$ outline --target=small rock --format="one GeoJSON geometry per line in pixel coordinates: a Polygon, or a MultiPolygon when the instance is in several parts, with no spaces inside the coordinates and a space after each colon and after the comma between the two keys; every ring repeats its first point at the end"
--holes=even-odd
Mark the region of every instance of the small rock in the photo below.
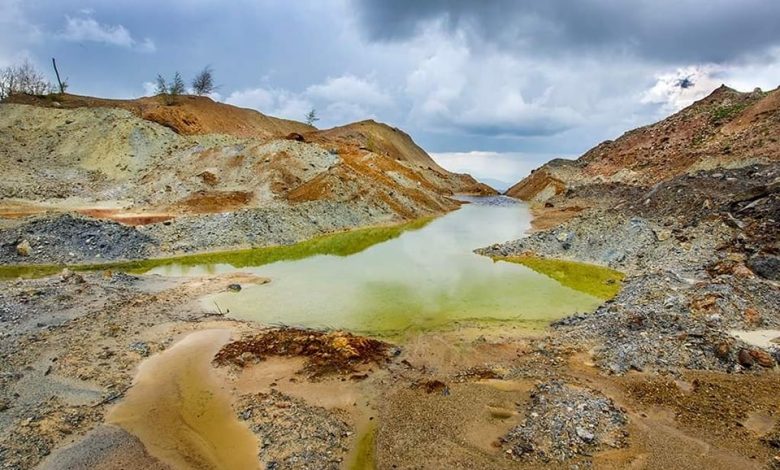
{"type": "Polygon", "coordinates": [[[73,283],[77,284],[85,282],[84,278],[79,274],[74,272],[67,268],[64,268],[60,275],[60,281],[62,282],[73,283]]]}
{"type": "Polygon", "coordinates": [[[741,263],[738,263],[733,269],[733,274],[738,277],[746,278],[750,278],[755,277],[753,273],[748,267],[741,263]]]}
{"type": "Polygon", "coordinates": [[[582,427],[577,427],[575,431],[576,431],[577,436],[585,442],[590,443],[594,441],[595,437],[593,433],[582,427]]]}
{"type": "Polygon", "coordinates": [[[243,352],[238,358],[237,362],[241,365],[244,366],[252,364],[257,362],[257,358],[253,353],[246,351],[248,352],[243,352]]]}
{"type": "Polygon", "coordinates": [[[574,233],[566,231],[561,231],[563,232],[558,233],[556,237],[556,238],[559,242],[564,243],[570,244],[574,237],[574,233]]]}
{"type": "Polygon", "coordinates": [[[748,307],[744,312],[743,316],[746,323],[751,326],[758,326],[761,322],[761,316],[757,309],[752,307],[748,307]]]}
{"type": "Polygon", "coordinates": [[[777,281],[780,280],[780,257],[769,255],[757,255],[750,258],[747,263],[748,267],[756,274],[764,278],[777,281]]]}
{"type": "Polygon", "coordinates": [[[139,341],[131,344],[130,349],[136,352],[143,357],[147,357],[150,353],[150,349],[147,343],[139,341]]]}
{"type": "Polygon", "coordinates": [[[25,239],[16,246],[16,251],[19,256],[23,256],[25,257],[29,256],[32,249],[32,248],[28,240],[25,239]]]}
{"type": "Polygon", "coordinates": [[[655,234],[658,241],[665,241],[671,238],[672,234],[671,230],[665,229],[661,229],[654,233],[655,234]]]}
{"type": "Polygon", "coordinates": [[[749,350],[745,349],[741,349],[738,354],[738,363],[742,366],[748,368],[752,367],[755,361],[749,350]]]}
{"type": "Polygon", "coordinates": [[[299,133],[293,132],[284,137],[286,138],[284,139],[291,140],[301,142],[305,142],[305,140],[304,136],[299,133]]]}
{"type": "Polygon", "coordinates": [[[723,341],[714,346],[714,352],[719,359],[724,360],[728,359],[729,355],[731,351],[731,344],[727,341],[723,341]]]}
{"type": "Polygon", "coordinates": [[[233,283],[235,284],[230,284],[227,286],[227,290],[233,292],[239,292],[243,289],[242,288],[240,284],[237,284],[233,283]]]}
{"type": "Polygon", "coordinates": [[[749,353],[751,357],[756,363],[765,368],[771,368],[775,366],[775,361],[773,357],[769,354],[762,350],[751,350],[749,353]]]}

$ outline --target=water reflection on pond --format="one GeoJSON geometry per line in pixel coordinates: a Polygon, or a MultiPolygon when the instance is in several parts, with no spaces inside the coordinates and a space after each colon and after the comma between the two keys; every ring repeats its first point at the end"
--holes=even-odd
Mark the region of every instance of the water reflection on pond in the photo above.
{"type": "MultiPolygon", "coordinates": [[[[521,237],[529,225],[530,215],[525,205],[511,202],[503,198],[482,198],[445,216],[375,244],[369,243],[352,253],[321,254],[240,269],[273,279],[269,285],[248,286],[239,293],[222,293],[206,299],[204,305],[211,309],[229,310],[231,316],[267,323],[322,328],[340,328],[375,334],[392,333],[412,329],[438,328],[460,321],[514,321],[528,324],[543,323],[572,313],[592,310],[602,302],[591,293],[576,290],[520,264],[495,261],[471,252],[476,248],[521,237]]],[[[229,262],[185,267],[173,265],[157,268],[152,271],[164,274],[196,274],[200,272],[226,272],[239,269],[229,262]]]]}

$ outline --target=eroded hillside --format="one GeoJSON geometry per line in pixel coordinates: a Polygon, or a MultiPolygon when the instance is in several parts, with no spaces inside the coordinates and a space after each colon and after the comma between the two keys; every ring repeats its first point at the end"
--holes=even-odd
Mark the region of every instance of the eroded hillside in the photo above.
{"type": "MultiPolygon", "coordinates": [[[[247,225],[252,226],[253,211],[276,215],[305,213],[315,221],[319,210],[342,214],[331,209],[333,203],[344,205],[346,220],[329,223],[313,222],[321,229],[388,223],[444,213],[457,207],[459,203],[450,197],[456,193],[487,194],[494,192],[467,175],[452,174],[437,165],[405,132],[370,120],[323,131],[301,123],[269,117],[258,112],[214,102],[208,98],[184,96],[167,106],[160,99],[108,100],[59,94],[56,98],[18,97],[0,105],[0,167],[5,177],[0,183],[0,213],[8,227],[27,222],[19,217],[45,213],[74,212],[134,225],[162,222],[190,230],[193,225],[209,225],[208,216],[246,210],[247,225]],[[198,224],[186,219],[200,216],[198,224]]],[[[182,246],[180,239],[194,235],[166,228],[164,244],[182,246]]],[[[23,240],[3,240],[6,255],[14,258],[14,247],[23,240]]],[[[230,236],[213,248],[232,246],[230,236]]]]}
{"type": "Polygon", "coordinates": [[[570,188],[596,183],[614,183],[639,186],[648,186],[681,174],[716,168],[737,168],[754,164],[780,161],[780,90],[741,93],[722,85],[709,96],[657,123],[630,131],[614,141],[603,142],[575,161],[555,160],[543,166],[507,191],[508,195],[531,201],[543,201],[570,188]]]}
{"type": "Polygon", "coordinates": [[[700,397],[688,403],[706,403],[706,411],[686,414],[689,404],[679,407],[668,425],[702,438],[718,452],[753,447],[756,468],[776,468],[778,460],[776,438],[780,426],[775,419],[759,430],[742,425],[752,411],[735,411],[735,391],[750,393],[752,405],[764,398],[776,403],[773,392],[760,391],[753,379],[777,383],[780,357],[780,179],[780,91],[740,93],[722,86],[708,97],[657,124],[630,131],[618,139],[600,144],[575,161],[559,160],[548,163],[512,188],[510,194],[532,202],[537,231],[528,237],[484,248],[479,253],[521,263],[547,258],[582,261],[607,266],[627,273],[618,295],[589,315],[576,315],[555,323],[550,338],[580,351],[585,361],[605,374],[640,377],[647,382],[634,388],[634,398],[649,398],[653,406],[667,406],[706,389],[707,398],[700,397]],[[676,377],[697,377],[690,388],[662,385],[664,373],[676,377]],[[704,370],[715,381],[732,381],[734,391],[700,382],[704,370]]]}

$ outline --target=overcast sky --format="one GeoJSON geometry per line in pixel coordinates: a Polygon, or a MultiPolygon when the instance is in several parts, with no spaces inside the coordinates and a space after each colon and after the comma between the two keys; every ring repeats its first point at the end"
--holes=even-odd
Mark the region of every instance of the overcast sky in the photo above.
{"type": "Polygon", "coordinates": [[[205,65],[212,65],[219,88],[218,100],[301,121],[309,109],[317,108],[324,128],[370,117],[403,128],[447,168],[512,183],[544,161],[558,156],[575,157],[599,142],[658,119],[706,95],[722,83],[741,90],[770,89],[780,85],[780,0],[304,0],[90,0],[0,0],[0,67],[27,58],[49,74],[49,59],[55,56],[74,93],[114,97],[137,97],[150,93],[150,83],[158,72],[170,77],[177,69],[188,79],[205,65]]]}

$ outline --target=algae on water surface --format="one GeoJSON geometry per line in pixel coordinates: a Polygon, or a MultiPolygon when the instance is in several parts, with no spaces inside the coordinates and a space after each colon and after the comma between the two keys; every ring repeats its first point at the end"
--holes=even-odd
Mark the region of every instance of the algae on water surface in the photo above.
{"type": "Polygon", "coordinates": [[[531,220],[526,206],[519,204],[490,204],[488,200],[484,205],[476,202],[432,222],[424,227],[347,257],[315,256],[293,261],[285,261],[248,269],[252,274],[272,279],[271,283],[260,286],[248,286],[237,293],[219,293],[204,299],[203,308],[212,310],[215,304],[235,317],[272,325],[278,324],[309,328],[342,329],[363,334],[395,337],[411,331],[423,331],[454,327],[458,325],[506,322],[521,326],[553,321],[565,315],[592,311],[602,303],[601,299],[563,284],[556,279],[516,263],[499,263],[473,252],[476,247],[521,236],[531,220]]]}
{"type": "Polygon", "coordinates": [[[496,257],[496,261],[504,261],[524,265],[537,272],[553,279],[565,286],[601,299],[608,300],[614,297],[619,291],[624,275],[617,271],[601,266],[585,263],[528,255],[511,257],[496,257]]]}

